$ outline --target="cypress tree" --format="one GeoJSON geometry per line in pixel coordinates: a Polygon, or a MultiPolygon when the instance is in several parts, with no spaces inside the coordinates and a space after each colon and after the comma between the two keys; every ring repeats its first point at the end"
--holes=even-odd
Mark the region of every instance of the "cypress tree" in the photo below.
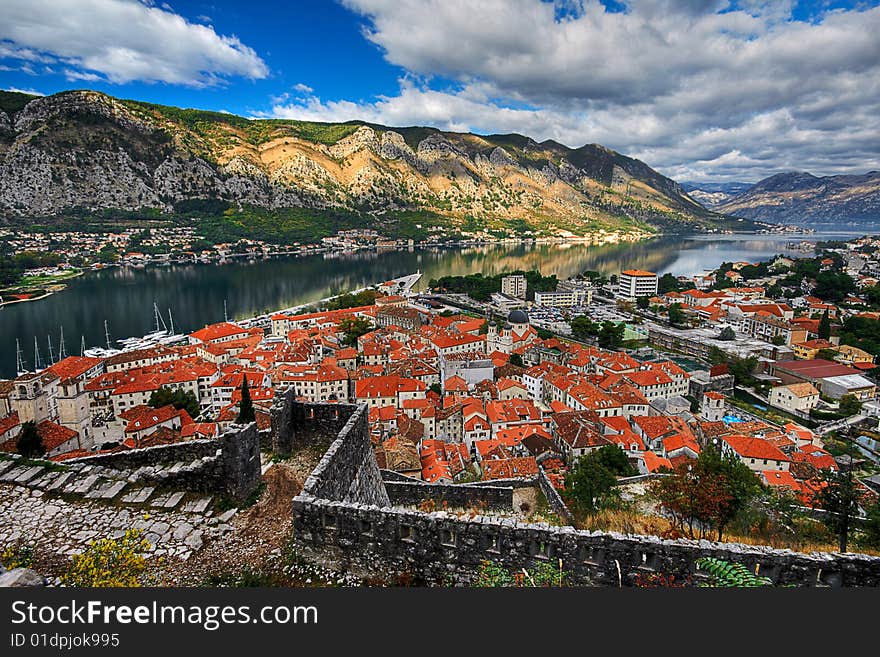
{"type": "Polygon", "coordinates": [[[831,324],[829,316],[828,309],[826,308],[823,314],[818,327],[818,336],[820,339],[829,340],[831,336],[831,324]]]}
{"type": "Polygon", "coordinates": [[[239,424],[246,424],[255,420],[255,413],[253,404],[250,396],[246,372],[243,376],[243,380],[241,388],[241,400],[239,406],[239,413],[235,423],[239,424]]]}
{"type": "Polygon", "coordinates": [[[34,422],[29,420],[28,422],[23,423],[16,442],[16,448],[19,454],[27,458],[42,457],[46,451],[41,437],[34,422]]]}

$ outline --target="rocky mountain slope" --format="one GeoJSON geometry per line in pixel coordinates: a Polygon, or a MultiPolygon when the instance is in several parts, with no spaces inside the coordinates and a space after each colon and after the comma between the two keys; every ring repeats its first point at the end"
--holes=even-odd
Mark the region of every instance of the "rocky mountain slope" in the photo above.
{"type": "Polygon", "coordinates": [[[782,223],[821,222],[861,222],[880,221],[880,172],[873,171],[862,175],[846,175],[818,177],[805,172],[791,172],[774,175],[755,184],[743,193],[732,197],[713,207],[717,211],[754,220],[782,223]]]}
{"type": "Polygon", "coordinates": [[[724,183],[707,183],[687,182],[681,182],[682,189],[692,198],[708,209],[713,210],[736,196],[745,192],[753,185],[750,183],[734,182],[724,183]]]}
{"type": "Polygon", "coordinates": [[[540,143],[519,135],[480,135],[444,132],[431,128],[396,128],[360,123],[325,124],[286,120],[251,120],[228,114],[185,109],[121,100],[94,91],[70,91],[43,98],[0,91],[0,219],[54,215],[77,207],[87,212],[106,209],[174,211],[175,204],[192,199],[221,199],[235,204],[263,208],[326,208],[377,214],[407,210],[430,212],[459,227],[531,229],[537,234],[553,234],[564,229],[578,234],[638,227],[690,228],[724,224],[727,219],[710,212],[691,199],[677,183],[640,162],[595,144],[571,149],[550,140],[540,143]]]}

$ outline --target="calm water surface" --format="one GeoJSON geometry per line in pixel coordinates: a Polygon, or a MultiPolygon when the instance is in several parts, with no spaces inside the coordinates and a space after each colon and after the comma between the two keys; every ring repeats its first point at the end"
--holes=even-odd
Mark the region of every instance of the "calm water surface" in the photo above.
{"type": "Polygon", "coordinates": [[[633,244],[594,246],[579,245],[495,246],[461,249],[420,250],[344,255],[322,255],[221,264],[200,264],[139,269],[115,268],[86,274],[70,283],[67,289],[44,300],[0,307],[0,377],[15,376],[15,339],[20,339],[27,367],[34,365],[34,335],[38,338],[42,359],[46,358],[48,334],[57,351],[62,324],[68,354],[79,353],[82,335],[87,346],[104,345],[104,319],[108,320],[112,340],[142,335],[153,329],[153,301],[166,316],[171,308],[176,330],[188,332],[224,318],[224,299],[230,318],[242,318],[311,301],[420,270],[424,274],[422,285],[439,276],[480,272],[492,274],[515,269],[535,269],[564,278],[591,268],[609,274],[633,267],[679,275],[696,274],[727,261],[765,259],[776,253],[791,252],[787,245],[805,239],[847,239],[863,234],[834,232],[807,236],[741,235],[678,237],[662,237],[633,244]]]}

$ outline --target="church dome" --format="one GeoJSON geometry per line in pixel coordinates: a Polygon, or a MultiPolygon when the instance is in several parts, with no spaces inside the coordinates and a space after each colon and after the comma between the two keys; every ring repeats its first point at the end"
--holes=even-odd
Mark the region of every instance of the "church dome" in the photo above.
{"type": "Polygon", "coordinates": [[[522,310],[516,310],[510,311],[507,321],[511,324],[529,324],[529,318],[526,312],[522,310]]]}

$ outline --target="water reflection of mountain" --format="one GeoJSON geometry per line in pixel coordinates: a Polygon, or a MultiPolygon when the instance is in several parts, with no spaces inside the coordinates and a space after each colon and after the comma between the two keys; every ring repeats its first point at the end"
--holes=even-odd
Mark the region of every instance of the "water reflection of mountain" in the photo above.
{"type": "Polygon", "coordinates": [[[108,319],[113,339],[145,334],[152,329],[154,300],[165,314],[171,307],[177,330],[189,331],[222,319],[225,299],[230,317],[244,317],[308,302],[346,290],[355,289],[420,270],[424,275],[423,282],[445,275],[479,272],[494,274],[515,269],[535,269],[564,278],[591,268],[609,274],[633,267],[678,274],[693,273],[718,266],[724,260],[758,260],[784,250],[785,239],[726,239],[721,237],[692,239],[664,237],[642,242],[602,245],[498,245],[462,249],[438,249],[378,253],[362,252],[327,258],[322,255],[252,261],[237,260],[223,264],[179,265],[141,269],[115,268],[91,273],[71,281],[67,290],[39,302],[10,305],[0,311],[0,376],[15,376],[15,339],[20,339],[28,363],[32,363],[34,335],[38,337],[43,359],[49,333],[57,351],[60,326],[64,326],[68,353],[77,353],[81,335],[89,347],[104,343],[103,320],[108,319]]]}

